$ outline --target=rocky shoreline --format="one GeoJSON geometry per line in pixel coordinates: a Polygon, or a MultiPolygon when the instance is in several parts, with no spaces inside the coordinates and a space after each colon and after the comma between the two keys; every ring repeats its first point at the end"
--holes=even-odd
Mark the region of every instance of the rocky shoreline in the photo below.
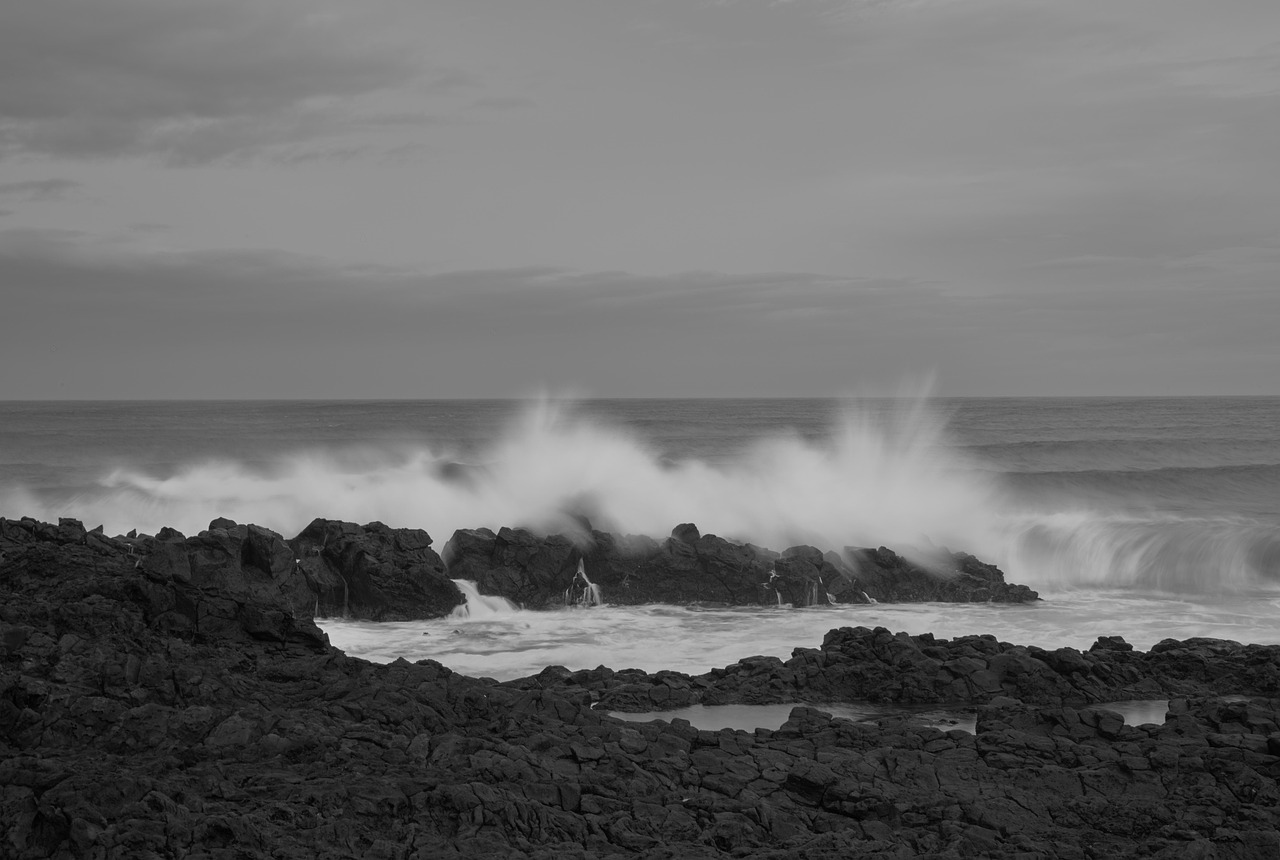
{"type": "Polygon", "coordinates": [[[532,677],[504,683],[462,676],[431,660],[376,665],[333,650],[313,617],[341,612],[375,620],[439,616],[462,602],[451,576],[489,584],[482,591],[537,606],[573,599],[579,561],[612,603],[653,601],[691,579],[693,600],[750,603],[883,599],[1026,600],[1036,596],[970,556],[946,554],[946,575],[916,567],[884,548],[832,556],[804,546],[779,553],[705,536],[686,525],[665,541],[594,534],[593,549],[516,530],[459,532],[438,557],[426,532],[318,520],[295,539],[221,519],[191,539],[173,532],[113,539],[74,522],[0,521],[0,855],[8,857],[540,857],[1276,857],[1280,846],[1280,647],[1195,639],[1135,651],[1117,637],[1101,639],[1088,651],[1038,649],[974,635],[950,640],[858,628],[832,630],[818,649],[797,649],[790,660],[754,657],[703,675],[550,668],[532,677]],[[700,731],[682,720],[627,723],[603,712],[709,703],[797,703],[778,730],[700,731]],[[811,705],[848,700],[975,707],[976,733],[923,727],[898,717],[860,723],[835,718],[811,705]],[[1098,703],[1134,698],[1170,700],[1164,724],[1132,726],[1098,703]]]}

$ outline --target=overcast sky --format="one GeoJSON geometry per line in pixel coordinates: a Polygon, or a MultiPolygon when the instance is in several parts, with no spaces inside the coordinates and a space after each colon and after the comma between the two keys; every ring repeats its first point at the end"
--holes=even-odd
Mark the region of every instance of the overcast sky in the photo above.
{"type": "Polygon", "coordinates": [[[882,391],[931,373],[942,395],[1280,393],[1280,3],[1270,0],[589,0],[3,0],[0,24],[0,397],[504,397],[549,390],[601,396],[807,396],[882,391]]]}

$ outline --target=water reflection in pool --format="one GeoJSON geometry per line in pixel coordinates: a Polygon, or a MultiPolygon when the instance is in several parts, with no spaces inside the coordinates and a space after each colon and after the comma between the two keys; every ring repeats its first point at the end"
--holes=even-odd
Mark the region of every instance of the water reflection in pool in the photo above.
{"type": "MultiPolygon", "coordinates": [[[[685,719],[697,729],[717,730],[727,728],[751,731],[758,728],[777,729],[787,720],[795,704],[770,704],[766,705],[695,705],[673,710],[636,713],[610,712],[612,716],[630,721],[645,722],[656,719],[666,720],[685,719]]],[[[902,705],[840,703],[810,705],[835,717],[865,722],[894,717],[903,717],[914,725],[935,727],[943,730],[958,729],[971,733],[976,731],[976,716],[974,710],[956,709],[950,710],[931,706],[914,708],[902,705]]],[[[1163,724],[1168,708],[1168,699],[1119,701],[1089,706],[1121,713],[1128,725],[1163,724]]]]}

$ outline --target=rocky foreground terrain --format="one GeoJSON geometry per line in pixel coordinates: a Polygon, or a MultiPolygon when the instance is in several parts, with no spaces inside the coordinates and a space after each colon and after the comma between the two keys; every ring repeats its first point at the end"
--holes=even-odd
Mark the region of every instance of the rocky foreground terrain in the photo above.
{"type": "MultiPolygon", "coordinates": [[[[1135,652],[1116,636],[1085,652],[1015,646],[983,636],[946,640],[861,628],[832,630],[819,649],[798,649],[789,661],[754,657],[706,675],[550,668],[535,677],[504,683],[463,677],[432,661],[375,665],[333,650],[312,616],[338,605],[362,617],[425,617],[449,610],[459,598],[425,532],[319,521],[290,542],[264,529],[217,520],[200,536],[107,537],[77,524],[0,520],[0,857],[468,858],[725,857],[1275,858],[1280,851],[1280,648],[1212,640],[1164,641],[1149,652],[1135,652]],[[920,727],[898,717],[854,724],[800,703],[777,731],[698,731],[684,721],[629,723],[607,716],[596,706],[635,711],[688,703],[853,701],[863,700],[976,707],[977,733],[920,727]],[[1128,726],[1119,714],[1090,705],[1129,698],[1169,698],[1163,725],[1128,726]]],[[[451,560],[523,589],[538,570],[571,576],[576,563],[536,564],[559,544],[506,531],[458,537],[451,560]]],[[[666,555],[721,580],[721,592],[732,591],[723,547],[687,531],[638,555],[618,555],[636,582],[666,555]]],[[[799,560],[782,572],[818,570],[828,594],[832,565],[845,592],[898,565],[907,592],[921,573],[882,549],[852,572],[804,549],[768,558],[749,547],[749,562],[799,560]]],[[[983,600],[1011,593],[996,570],[959,556],[945,589],[964,581],[983,600]]]]}

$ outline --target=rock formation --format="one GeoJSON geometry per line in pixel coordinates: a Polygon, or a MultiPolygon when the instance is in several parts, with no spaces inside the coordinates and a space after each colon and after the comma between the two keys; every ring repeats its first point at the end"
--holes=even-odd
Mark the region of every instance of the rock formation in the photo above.
{"type": "Polygon", "coordinates": [[[392,529],[377,521],[363,526],[340,521],[316,519],[288,543],[316,595],[315,614],[321,617],[343,616],[376,621],[412,620],[446,615],[464,601],[461,593],[445,572],[442,560],[431,547],[432,538],[422,529],[392,529]]]}
{"type": "Polygon", "coordinates": [[[581,559],[592,581],[602,588],[606,602],[621,606],[651,603],[748,605],[853,603],[923,601],[970,602],[1025,602],[1037,599],[1036,593],[1024,586],[1005,583],[1002,571],[965,554],[940,554],[932,569],[912,563],[884,547],[874,550],[847,548],[844,557],[809,546],[790,547],[781,553],[700,533],[694,524],[682,524],[665,540],[591,530],[589,543],[581,549],[563,535],[538,536],[526,530],[505,528],[496,534],[487,529],[457,531],[443,549],[450,577],[476,581],[480,593],[504,597],[531,609],[560,605],[581,559]]]}
{"type": "MultiPolygon", "coordinates": [[[[460,676],[434,661],[374,665],[332,649],[297,599],[306,572],[290,568],[273,537],[222,524],[200,537],[108,538],[70,522],[0,521],[0,855],[5,857],[470,858],[904,858],[1280,857],[1280,649],[1211,640],[1168,641],[1144,654],[1111,637],[1087,652],[1022,648],[979,636],[947,641],[864,629],[833,630],[819,649],[801,649],[789,662],[748,659],[709,676],[556,670],[506,684],[460,676]],[[743,701],[858,694],[874,700],[967,702],[977,709],[977,733],[916,726],[899,717],[856,723],[801,704],[779,730],[699,731],[683,720],[625,723],[592,706],[643,685],[743,701]],[[1119,714],[1088,704],[1117,693],[1171,698],[1163,725],[1128,726],[1119,714]]],[[[658,701],[629,692],[633,705],[658,701]]]]}
{"type": "Polygon", "coordinates": [[[1037,705],[1079,708],[1106,702],[1244,693],[1280,697],[1280,645],[1246,645],[1218,640],[1165,640],[1146,652],[1133,651],[1120,637],[1107,637],[1084,653],[1071,648],[1045,649],[999,642],[992,636],[966,636],[949,640],[861,627],[830,630],[820,648],[796,648],[790,660],[764,656],[747,657],[733,665],[696,676],[670,671],[650,673],[632,669],[617,672],[604,668],[571,672],[555,666],[523,683],[566,692],[588,691],[599,706],[612,710],[645,712],[693,705],[860,702],[897,703],[907,705],[979,705],[1006,698],[1037,705]]]}

